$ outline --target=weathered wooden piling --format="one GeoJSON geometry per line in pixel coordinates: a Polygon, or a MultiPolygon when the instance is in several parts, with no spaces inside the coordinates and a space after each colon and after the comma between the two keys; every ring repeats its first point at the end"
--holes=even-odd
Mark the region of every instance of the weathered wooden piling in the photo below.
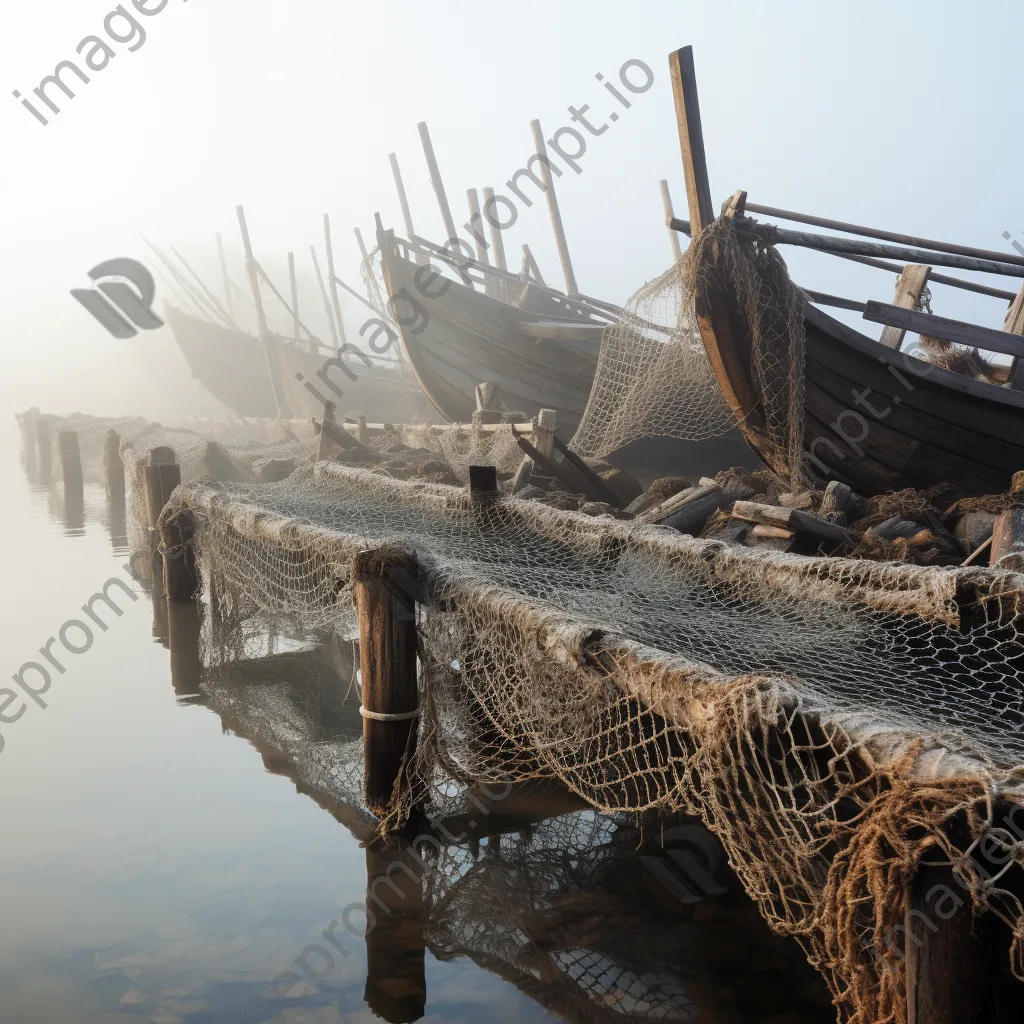
{"type": "Polygon", "coordinates": [[[38,457],[37,463],[40,482],[47,482],[51,479],[52,467],[52,434],[50,421],[44,417],[35,419],[35,428],[38,457]]]}
{"type": "Polygon", "coordinates": [[[354,560],[352,571],[354,597],[359,622],[362,705],[365,771],[364,794],[368,810],[382,818],[389,810],[397,782],[411,763],[415,749],[419,711],[416,604],[419,591],[419,567],[413,555],[399,547],[360,552],[354,560]]]}
{"type": "Polygon", "coordinates": [[[1013,570],[1019,572],[1024,571],[1024,509],[1016,508],[1004,512],[997,516],[993,528],[990,563],[994,567],[1013,570]]]}
{"type": "Polygon", "coordinates": [[[117,501],[123,508],[125,499],[125,474],[123,461],[120,454],[120,435],[110,428],[107,433],[104,444],[104,472],[108,499],[112,505],[117,501]]]}
{"type": "Polygon", "coordinates": [[[168,598],[166,603],[168,640],[171,681],[176,695],[180,698],[194,698],[201,694],[200,685],[204,668],[200,652],[201,618],[199,602],[183,601],[168,598]]]}
{"type": "Polygon", "coordinates": [[[72,430],[63,430],[58,432],[58,449],[61,462],[61,476],[66,492],[70,490],[81,491],[84,482],[78,433],[72,430]]]}
{"type": "Polygon", "coordinates": [[[1007,928],[1002,935],[992,913],[975,918],[971,898],[950,867],[924,866],[919,870],[908,901],[905,923],[904,946],[906,980],[907,1024],[1009,1024],[1020,1019],[1024,986],[1011,976],[1006,952],[1010,936],[1007,928]]]}
{"type": "Polygon", "coordinates": [[[373,1013],[391,1024],[409,1024],[424,1017],[427,991],[425,973],[425,919],[422,875],[424,862],[411,850],[368,845],[366,849],[367,881],[366,911],[367,919],[367,975],[364,999],[373,1013]]]}

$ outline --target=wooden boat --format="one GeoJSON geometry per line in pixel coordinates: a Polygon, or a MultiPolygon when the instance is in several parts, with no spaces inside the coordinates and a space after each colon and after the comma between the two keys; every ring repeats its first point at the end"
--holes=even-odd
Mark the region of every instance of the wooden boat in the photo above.
{"type": "MultiPolygon", "coordinates": [[[[897,292],[897,305],[859,302],[814,294],[814,300],[864,312],[865,317],[901,329],[894,345],[878,342],[832,317],[810,302],[805,306],[805,382],[804,467],[819,477],[845,482],[860,494],[873,495],[908,487],[925,488],[950,481],[972,496],[1006,492],[1015,472],[1024,468],[1024,392],[958,374],[898,349],[903,330],[1018,356],[1024,355],[1024,341],[1012,333],[981,328],[918,311],[897,292]]],[[[795,470],[768,437],[764,403],[753,376],[751,332],[726,273],[701,274],[696,298],[701,337],[722,391],[748,444],[779,474],[789,479],[795,470]]],[[[930,263],[1005,274],[1014,272],[987,253],[979,260],[964,248],[794,214],[788,218],[881,238],[926,243],[931,252],[776,230],[777,240],[846,254],[881,255],[898,258],[907,265],[930,263]]],[[[701,132],[692,55],[688,47],[671,57],[691,219],[671,225],[696,234],[714,219],[701,132]]],[[[756,223],[744,215],[745,193],[737,193],[722,216],[735,218],[736,230],[753,230],[756,223]]],[[[940,278],[942,282],[1006,298],[1014,295],[953,278],[940,278]]],[[[1019,321],[1023,290],[1014,303],[1019,321]]]]}
{"type": "MultiPolygon", "coordinates": [[[[191,315],[173,306],[167,306],[165,317],[193,374],[209,392],[239,417],[275,418],[278,414],[263,344],[258,338],[191,315]]],[[[304,387],[307,381],[326,398],[337,402],[341,413],[356,410],[374,419],[391,422],[412,417],[417,420],[429,420],[431,411],[428,403],[409,386],[396,368],[378,364],[367,368],[356,360],[351,366],[358,379],[352,382],[335,370],[329,376],[343,392],[342,398],[317,378],[330,354],[316,354],[288,339],[275,338],[276,371],[290,386],[286,391],[292,415],[321,415],[323,402],[304,387]]]]}
{"type": "MultiPolygon", "coordinates": [[[[427,251],[383,231],[378,239],[388,297],[412,296],[419,307],[415,311],[400,297],[395,304],[408,324],[400,324],[403,348],[423,390],[435,409],[449,422],[469,422],[476,407],[475,387],[486,382],[498,383],[506,407],[534,417],[543,409],[555,409],[558,434],[568,441],[579,427],[595,376],[603,333],[613,319],[615,307],[597,307],[592,301],[570,297],[533,282],[527,283],[470,261],[469,267],[500,279],[508,302],[449,279],[442,295],[439,286],[419,287],[416,275],[421,268],[409,254],[427,251]]],[[[760,464],[737,429],[724,437],[696,443],[656,438],[634,442],[611,457],[612,462],[645,475],[670,472],[701,475],[739,464],[751,468],[760,464]]]]}

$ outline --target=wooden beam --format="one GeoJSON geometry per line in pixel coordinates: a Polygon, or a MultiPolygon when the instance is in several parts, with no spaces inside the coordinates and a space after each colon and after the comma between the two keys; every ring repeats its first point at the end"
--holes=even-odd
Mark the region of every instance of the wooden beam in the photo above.
{"type": "MultiPolygon", "coordinates": [[[[294,254],[293,252],[288,252],[287,257],[291,302],[293,318],[293,336],[297,341],[300,337],[301,325],[299,315],[298,293],[294,254]]],[[[313,352],[315,355],[319,347],[314,344],[313,352]]]]}
{"type": "Polygon", "coordinates": [[[171,252],[178,260],[194,280],[201,291],[216,309],[223,320],[237,330],[237,325],[214,293],[208,287],[199,275],[177,250],[175,247],[171,246],[171,252]]]}
{"type": "Polygon", "coordinates": [[[776,245],[783,244],[800,246],[838,255],[849,254],[897,259],[905,263],[920,263],[935,266],[944,266],[979,272],[1019,278],[1024,278],[1024,266],[974,256],[954,255],[917,248],[809,233],[780,228],[770,225],[759,225],[757,221],[747,218],[737,221],[737,225],[770,231],[770,243],[776,245]]]}
{"type": "Polygon", "coordinates": [[[523,252],[523,280],[528,281],[531,277],[538,283],[546,287],[546,285],[536,260],[528,244],[523,244],[522,248],[523,252]]]}
{"type": "MultiPolygon", "coordinates": [[[[390,153],[389,160],[395,185],[398,196],[405,229],[408,236],[412,237],[415,233],[408,200],[396,153],[390,153]]],[[[422,261],[417,254],[416,262],[422,265],[422,261]]]]}
{"type": "MultiPolygon", "coordinates": [[[[893,305],[908,309],[917,310],[931,271],[930,265],[912,264],[905,267],[896,284],[893,305]]],[[[906,333],[904,329],[886,325],[878,341],[889,348],[899,350],[906,333]]]]}
{"type": "MultiPolygon", "coordinates": [[[[660,182],[661,194],[666,221],[666,225],[670,225],[674,217],[674,213],[668,181],[663,178],[660,182]]],[[[682,252],[678,236],[678,232],[669,227],[669,238],[674,261],[679,261],[682,252]]]]}
{"type": "Polygon", "coordinates": [[[224,291],[228,312],[232,322],[237,324],[236,316],[232,292],[232,283],[228,272],[226,258],[222,240],[222,236],[218,233],[216,236],[216,241],[220,266],[222,275],[222,287],[224,291]]]}
{"type": "Polygon", "coordinates": [[[732,510],[733,517],[749,521],[791,530],[824,541],[836,544],[844,543],[852,539],[852,534],[846,529],[817,516],[792,508],[774,506],[746,501],[736,501],[732,510]]]}
{"type": "Polygon", "coordinates": [[[598,500],[611,505],[616,508],[622,508],[622,503],[618,496],[607,484],[602,477],[591,468],[585,461],[569,448],[565,444],[552,430],[549,435],[551,444],[562,456],[564,461],[569,462],[583,478],[587,480],[594,494],[601,496],[598,500]]]}
{"type": "Polygon", "coordinates": [[[915,333],[928,335],[958,344],[1016,356],[1024,355],[1024,340],[1005,332],[871,300],[867,304],[863,316],[866,320],[901,328],[915,333]]]}
{"type": "Polygon", "coordinates": [[[692,49],[688,46],[670,55],[670,69],[691,224],[696,235],[715,219],[708,177],[692,49]]]}
{"type": "Polygon", "coordinates": [[[748,211],[777,218],[879,239],[951,254],[979,257],[1024,267],[1024,257],[1010,255],[998,251],[988,250],[877,229],[841,221],[823,218],[773,207],[755,204],[748,204],[748,211]]]}
{"type": "Polygon", "coordinates": [[[539,120],[534,119],[531,123],[536,155],[540,157],[540,172],[558,253],[566,286],[566,294],[573,295],[578,289],[569,253],[566,236],[555,189],[543,134],[539,120]]]}

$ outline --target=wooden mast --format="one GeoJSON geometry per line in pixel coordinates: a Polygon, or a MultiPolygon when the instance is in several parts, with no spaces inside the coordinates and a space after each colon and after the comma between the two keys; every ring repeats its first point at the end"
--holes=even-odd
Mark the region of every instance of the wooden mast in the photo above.
{"type": "Polygon", "coordinates": [[[341,311],[339,295],[335,278],[335,268],[331,235],[329,214],[324,213],[325,244],[326,248],[327,268],[333,310],[337,325],[337,332],[341,346],[347,342],[341,311]]]}
{"type": "Polygon", "coordinates": [[[674,261],[678,262],[681,256],[681,248],[677,231],[671,227],[671,223],[675,217],[668,181],[662,178],[660,185],[663,205],[674,261]]]}
{"type": "Polygon", "coordinates": [[[224,320],[237,330],[237,325],[214,293],[175,247],[171,246],[171,252],[178,260],[195,281],[202,292],[224,320]]]}
{"type": "Polygon", "coordinates": [[[237,319],[235,310],[230,278],[228,272],[226,259],[223,245],[222,236],[218,233],[216,236],[216,240],[222,277],[222,286],[225,294],[225,298],[227,309],[232,321],[237,323],[237,319]]]}
{"type": "MultiPolygon", "coordinates": [[[[490,267],[488,248],[483,231],[483,223],[478,193],[476,189],[468,189],[467,198],[470,215],[470,222],[471,234],[475,244],[476,256],[478,263],[490,267]]],[[[492,297],[496,296],[497,281],[492,275],[484,271],[484,284],[485,294],[492,297]]]]}
{"type": "Polygon", "coordinates": [[[535,119],[531,123],[536,153],[540,158],[541,176],[545,189],[545,193],[556,244],[568,296],[579,293],[570,257],[562,219],[551,172],[551,166],[548,158],[543,134],[539,120],[535,119]]]}
{"type": "Polygon", "coordinates": [[[503,240],[502,230],[492,221],[491,217],[486,215],[486,211],[492,208],[495,193],[493,188],[483,188],[485,218],[489,225],[496,266],[501,270],[507,272],[508,268],[503,240]]]}
{"type": "MultiPolygon", "coordinates": [[[[411,240],[415,237],[415,232],[408,200],[396,153],[390,153],[389,160],[398,196],[407,239],[411,240]]],[[[417,252],[414,256],[416,263],[422,265],[426,259],[417,252]]]]}
{"type": "Polygon", "coordinates": [[[340,344],[328,294],[314,246],[310,245],[310,251],[324,307],[324,311],[329,327],[334,346],[337,350],[340,344]]]}
{"type": "Polygon", "coordinates": [[[275,366],[274,340],[269,329],[260,289],[258,272],[253,253],[243,207],[239,205],[236,210],[244,248],[246,267],[256,311],[259,336],[263,344],[269,376],[279,418],[290,418],[290,410],[284,390],[275,366]]]}
{"type": "Polygon", "coordinates": [[[417,125],[432,184],[438,203],[447,237],[446,244],[454,244],[458,237],[456,229],[433,148],[428,127],[425,122],[421,122],[417,125]]]}

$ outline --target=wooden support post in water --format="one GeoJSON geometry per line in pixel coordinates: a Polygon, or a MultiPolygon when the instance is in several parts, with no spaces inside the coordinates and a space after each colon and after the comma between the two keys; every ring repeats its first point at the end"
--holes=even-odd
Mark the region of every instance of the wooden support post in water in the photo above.
{"type": "MultiPolygon", "coordinates": [[[[917,309],[931,272],[931,266],[917,264],[909,264],[897,280],[893,304],[900,307],[915,310],[917,309]]],[[[885,326],[878,341],[887,347],[898,350],[902,344],[906,333],[904,329],[892,326],[885,326]]]]}
{"type": "MultiPolygon", "coordinates": [[[[674,214],[671,196],[669,189],[668,180],[662,179],[660,185],[664,211],[666,219],[666,224],[670,225],[675,216],[674,214]]],[[[681,256],[681,248],[677,231],[669,225],[668,232],[674,261],[678,261],[681,256]]]]}
{"type": "Polygon", "coordinates": [[[531,124],[536,154],[539,158],[541,179],[543,183],[551,222],[566,288],[566,294],[571,295],[577,294],[578,288],[570,258],[566,236],[554,185],[550,162],[547,153],[543,134],[539,120],[534,119],[531,124]]]}
{"type": "Polygon", "coordinates": [[[166,603],[166,628],[169,651],[171,683],[178,698],[195,698],[201,695],[201,683],[204,667],[202,662],[200,641],[202,620],[199,602],[168,599],[166,603]]]}
{"type": "Polygon", "coordinates": [[[52,434],[50,421],[43,416],[35,420],[36,441],[38,454],[38,464],[39,478],[41,482],[49,482],[52,472],[52,434]]]}
{"type": "Polygon", "coordinates": [[[352,574],[354,598],[359,622],[363,729],[365,769],[364,792],[367,808],[378,817],[384,817],[391,807],[397,781],[404,771],[406,785],[415,750],[419,712],[416,604],[419,587],[419,566],[412,554],[396,547],[358,553],[353,562],[352,574]]]}
{"type": "Polygon", "coordinates": [[[63,430],[58,433],[58,446],[61,462],[61,473],[66,495],[70,492],[82,493],[84,482],[78,432],[73,430],[63,430]]]}
{"type": "Polygon", "coordinates": [[[424,861],[413,850],[369,844],[366,848],[367,886],[366,910],[367,924],[366,946],[367,958],[367,974],[364,999],[373,1014],[391,1024],[411,1024],[424,1016],[427,992],[425,973],[425,922],[423,884],[424,861]]]}
{"type": "Polygon", "coordinates": [[[106,487],[108,499],[112,505],[117,501],[124,507],[125,495],[125,474],[123,462],[120,453],[120,435],[111,428],[107,433],[104,445],[104,466],[106,487]]]}
{"type": "MultiPolygon", "coordinates": [[[[158,523],[165,596],[169,603],[194,600],[200,588],[200,582],[194,547],[195,523],[191,514],[187,511],[158,523]]],[[[157,474],[162,502],[161,515],[175,489],[181,482],[181,470],[178,463],[155,466],[157,474]]]]}

